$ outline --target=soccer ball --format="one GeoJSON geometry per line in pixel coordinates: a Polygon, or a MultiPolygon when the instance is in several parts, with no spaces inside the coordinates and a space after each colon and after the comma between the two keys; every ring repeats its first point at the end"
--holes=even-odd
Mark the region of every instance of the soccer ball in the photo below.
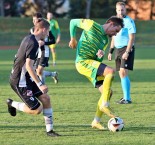
{"type": "Polygon", "coordinates": [[[122,131],[124,127],[124,124],[123,119],[122,119],[118,117],[114,117],[116,118],[111,118],[108,122],[108,127],[110,131],[115,132],[122,131]]]}

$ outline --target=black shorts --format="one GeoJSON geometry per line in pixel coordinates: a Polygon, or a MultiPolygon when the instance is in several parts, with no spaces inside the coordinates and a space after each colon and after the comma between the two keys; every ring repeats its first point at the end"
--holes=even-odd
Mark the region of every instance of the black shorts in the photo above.
{"type": "Polygon", "coordinates": [[[27,85],[27,87],[18,87],[18,86],[13,84],[13,82],[10,82],[10,84],[12,88],[16,93],[22,100],[31,110],[35,110],[36,109],[40,106],[40,102],[38,101],[37,97],[41,96],[43,94],[38,87],[35,82],[30,83],[32,84],[27,85]]]}
{"type": "MultiPolygon", "coordinates": [[[[99,76],[103,76],[104,71],[107,65],[102,63],[101,63],[97,71],[97,78],[99,76]]],[[[103,85],[103,81],[105,80],[99,80],[101,81],[97,81],[95,87],[98,88],[102,85],[103,85]]]]}
{"type": "Polygon", "coordinates": [[[38,66],[39,65],[43,67],[48,67],[48,65],[49,57],[44,57],[40,58],[37,58],[37,59],[35,63],[36,69],[38,66]]]}
{"type": "Polygon", "coordinates": [[[133,70],[134,60],[134,58],[135,50],[134,45],[129,53],[128,59],[126,60],[122,59],[122,56],[125,52],[127,47],[124,47],[119,49],[115,49],[115,56],[116,70],[118,71],[121,69],[119,68],[124,68],[129,70],[133,70]]]}

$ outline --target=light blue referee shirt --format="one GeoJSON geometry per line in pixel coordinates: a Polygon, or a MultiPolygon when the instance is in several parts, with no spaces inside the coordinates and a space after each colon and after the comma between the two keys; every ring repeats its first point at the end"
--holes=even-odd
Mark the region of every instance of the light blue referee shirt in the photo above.
{"type": "Polygon", "coordinates": [[[134,21],[128,16],[127,16],[123,18],[124,26],[125,27],[121,29],[119,33],[118,32],[116,36],[114,36],[114,44],[115,48],[116,48],[118,49],[128,45],[129,38],[129,34],[137,33],[136,32],[136,27],[134,21]]]}

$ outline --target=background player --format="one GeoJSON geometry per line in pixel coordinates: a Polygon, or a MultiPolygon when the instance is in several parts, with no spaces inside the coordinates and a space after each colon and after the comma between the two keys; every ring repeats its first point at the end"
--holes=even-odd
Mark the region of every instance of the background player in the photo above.
{"type": "Polygon", "coordinates": [[[56,43],[55,44],[49,45],[50,49],[51,49],[52,57],[53,61],[52,59],[53,65],[54,67],[56,64],[56,52],[55,47],[56,49],[56,44],[58,44],[60,41],[60,29],[58,23],[54,18],[53,20],[53,14],[50,12],[48,12],[47,15],[47,20],[49,21],[50,25],[50,32],[51,30],[56,40],[56,43]]]}
{"type": "MultiPolygon", "coordinates": [[[[55,38],[52,33],[53,32],[49,31],[49,36],[46,37],[45,40],[40,40],[38,41],[41,46],[39,46],[38,58],[37,59],[35,64],[36,68],[37,74],[40,78],[43,83],[45,83],[45,77],[50,76],[48,77],[52,77],[55,83],[58,83],[58,74],[55,70],[55,72],[45,71],[44,68],[47,67],[48,67],[48,63],[50,54],[48,45],[56,43],[55,42],[55,38]]],[[[37,22],[39,18],[42,18],[42,14],[37,12],[33,16],[33,21],[34,27],[37,22]]],[[[34,28],[31,28],[30,31],[32,35],[34,31],[34,28]]]]}

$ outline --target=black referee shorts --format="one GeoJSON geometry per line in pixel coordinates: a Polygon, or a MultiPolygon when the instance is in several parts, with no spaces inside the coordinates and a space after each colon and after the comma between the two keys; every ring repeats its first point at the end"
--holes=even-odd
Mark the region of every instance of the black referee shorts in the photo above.
{"type": "Polygon", "coordinates": [[[130,52],[129,53],[128,59],[126,60],[122,59],[122,55],[125,53],[127,46],[125,46],[125,47],[117,49],[116,47],[115,52],[115,58],[116,70],[118,71],[121,69],[119,68],[124,68],[129,70],[133,70],[134,62],[135,49],[134,46],[132,48],[130,52]]]}

